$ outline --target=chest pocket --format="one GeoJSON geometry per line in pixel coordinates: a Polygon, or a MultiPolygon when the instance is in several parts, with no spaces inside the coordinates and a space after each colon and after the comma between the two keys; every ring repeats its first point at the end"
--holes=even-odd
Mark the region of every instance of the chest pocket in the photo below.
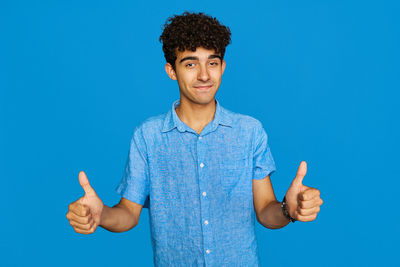
{"type": "Polygon", "coordinates": [[[238,156],[230,156],[225,158],[221,163],[220,169],[221,171],[221,184],[224,189],[228,189],[228,190],[232,189],[237,186],[240,186],[240,180],[246,172],[247,165],[248,165],[246,156],[240,155],[242,156],[236,155],[238,156]]]}

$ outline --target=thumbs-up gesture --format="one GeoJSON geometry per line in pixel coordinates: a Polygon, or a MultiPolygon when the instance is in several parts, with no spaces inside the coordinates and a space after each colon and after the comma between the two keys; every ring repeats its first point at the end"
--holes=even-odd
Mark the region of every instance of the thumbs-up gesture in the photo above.
{"type": "Polygon", "coordinates": [[[286,194],[286,201],[289,214],[291,217],[299,221],[307,222],[316,219],[318,213],[323,202],[320,196],[320,192],[318,189],[309,187],[302,184],[303,179],[306,174],[307,170],[307,165],[305,161],[302,161],[298,169],[296,176],[293,181],[286,194]]]}
{"type": "Polygon", "coordinates": [[[79,174],[79,180],[80,184],[85,191],[85,195],[69,205],[69,210],[66,216],[70,224],[74,229],[78,233],[86,234],[90,234],[94,232],[100,223],[101,216],[102,212],[104,206],[102,201],[91,186],[85,173],[82,170],[79,174]]]}

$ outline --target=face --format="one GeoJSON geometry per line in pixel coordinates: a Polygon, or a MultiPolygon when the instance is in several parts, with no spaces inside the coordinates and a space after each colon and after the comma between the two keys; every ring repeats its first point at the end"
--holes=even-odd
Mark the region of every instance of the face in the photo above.
{"type": "Polygon", "coordinates": [[[214,50],[210,50],[200,47],[194,51],[186,50],[182,52],[178,51],[176,52],[177,58],[175,62],[175,71],[171,64],[167,63],[165,67],[167,73],[172,80],[177,80],[180,90],[181,101],[187,101],[198,104],[203,105],[211,103],[214,99],[216,93],[221,83],[221,78],[225,68],[225,61],[221,60],[221,56],[219,54],[215,54],[214,50]]]}

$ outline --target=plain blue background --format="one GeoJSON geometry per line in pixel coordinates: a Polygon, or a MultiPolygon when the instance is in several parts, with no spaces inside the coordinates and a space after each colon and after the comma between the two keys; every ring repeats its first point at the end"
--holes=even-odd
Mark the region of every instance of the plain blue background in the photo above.
{"type": "Polygon", "coordinates": [[[263,124],[269,136],[269,143],[277,165],[272,181],[277,197],[281,199],[292,181],[301,160],[308,161],[308,172],[303,184],[319,188],[325,202],[317,220],[310,223],[297,222],[279,230],[269,230],[257,224],[257,235],[262,266],[398,266],[400,219],[398,208],[399,176],[399,107],[400,73],[399,68],[400,26],[398,1],[188,1],[153,2],[137,1],[0,1],[0,8],[0,193],[0,266],[153,266],[147,210],[143,210],[139,226],[126,233],[112,233],[100,228],[91,236],[76,234],[65,217],[69,203],[84,195],[77,178],[79,171],[83,169],[103,202],[111,207],[121,198],[114,190],[122,177],[133,129],[146,118],[166,111],[179,96],[177,84],[168,78],[164,70],[165,61],[158,38],[166,18],[184,11],[202,11],[216,17],[232,30],[232,43],[226,50],[227,67],[216,99],[226,108],[258,118],[263,124]]]}

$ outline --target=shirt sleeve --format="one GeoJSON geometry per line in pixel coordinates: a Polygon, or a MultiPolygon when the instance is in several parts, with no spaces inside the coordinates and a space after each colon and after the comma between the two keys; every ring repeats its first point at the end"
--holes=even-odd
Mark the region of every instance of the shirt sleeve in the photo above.
{"type": "Polygon", "coordinates": [[[119,184],[115,190],[123,197],[129,200],[142,205],[147,209],[149,205],[149,175],[147,159],[146,145],[140,128],[136,128],[131,139],[130,148],[123,176],[119,184]]]}
{"type": "Polygon", "coordinates": [[[268,139],[267,135],[264,129],[260,123],[258,123],[256,128],[255,135],[255,143],[253,157],[253,179],[264,179],[268,175],[272,174],[276,170],[275,163],[270,150],[268,143],[267,144],[268,139]]]}

